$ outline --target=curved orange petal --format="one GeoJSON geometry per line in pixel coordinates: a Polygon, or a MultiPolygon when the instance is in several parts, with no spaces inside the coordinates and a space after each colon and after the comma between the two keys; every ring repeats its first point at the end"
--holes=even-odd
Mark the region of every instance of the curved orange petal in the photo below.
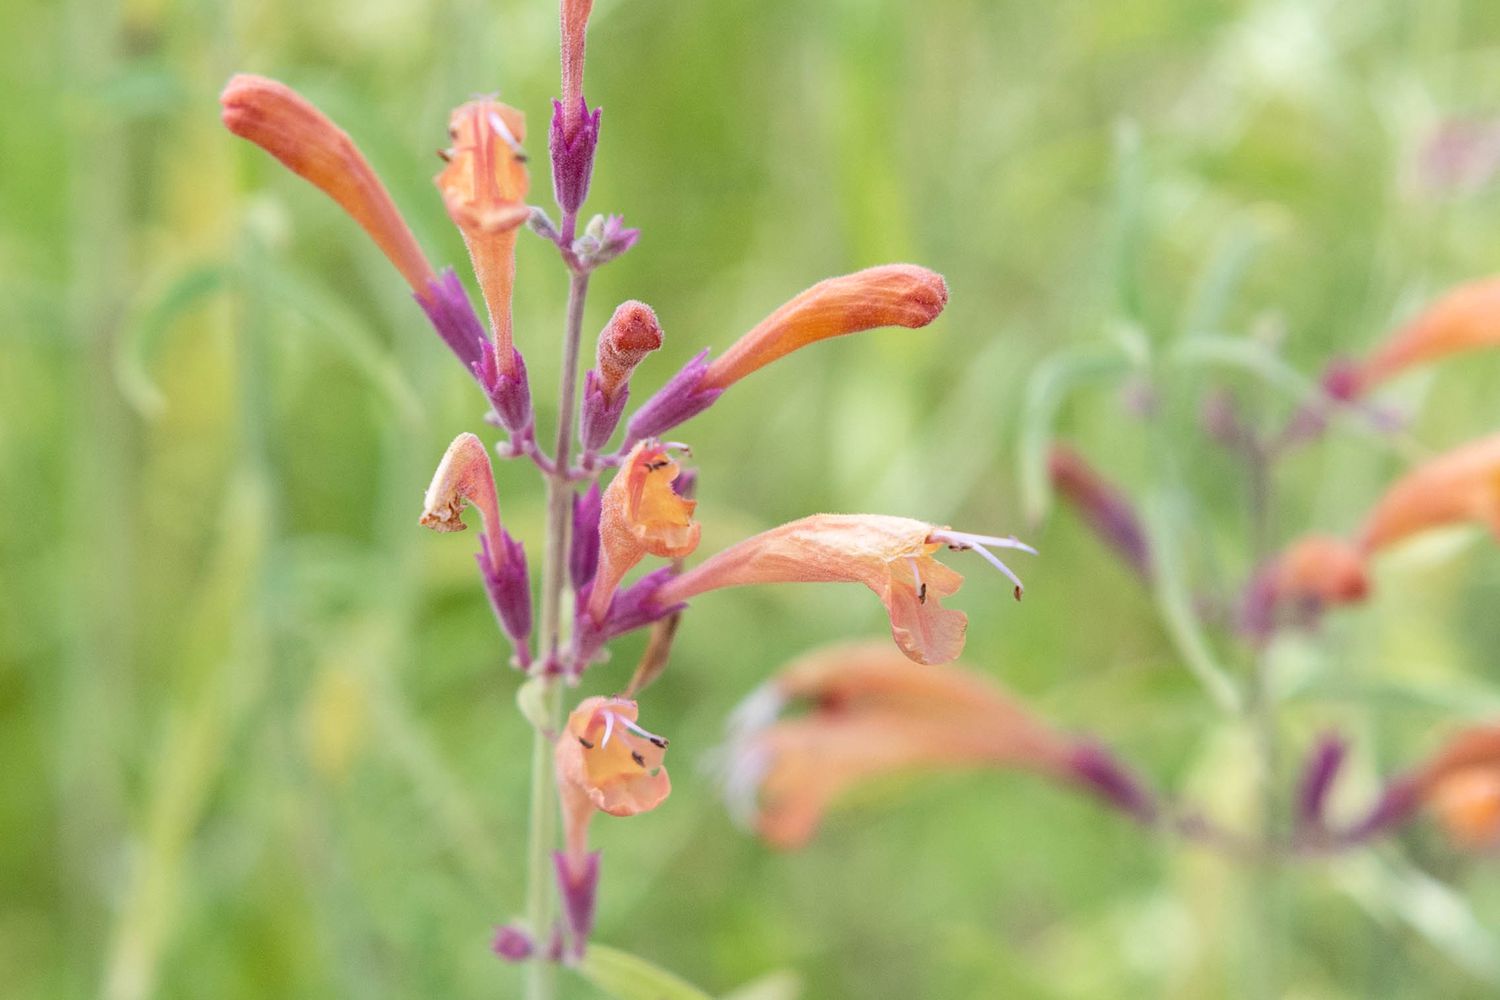
{"type": "Polygon", "coordinates": [[[1500,433],[1463,446],[1422,464],[1405,475],[1386,492],[1367,518],[1361,536],[1361,547],[1368,553],[1397,543],[1425,530],[1471,521],[1484,522],[1500,539],[1500,433]]]}
{"type": "Polygon", "coordinates": [[[911,519],[884,515],[843,515],[819,514],[785,524],[738,543],[664,585],[658,595],[659,602],[672,605],[713,589],[764,583],[811,582],[858,582],[872,590],[887,608],[895,641],[910,658],[925,663],[947,662],[961,653],[967,618],[960,612],[942,608],[940,599],[957,591],[963,576],[937,562],[931,555],[942,546],[929,540],[935,526],[911,519]]]}
{"type": "Polygon", "coordinates": [[[603,495],[600,522],[600,557],[588,608],[595,621],[602,621],[613,595],[624,575],[648,554],[664,558],[680,559],[696,550],[702,527],[691,519],[697,502],[678,495],[672,486],[680,474],[680,468],[660,442],[648,439],[634,446],[603,495]]]}
{"type": "Polygon", "coordinates": [[[890,264],[819,282],[781,306],[711,363],[698,387],[705,389],[723,389],[766,364],[815,341],[881,327],[894,326],[917,328],[930,324],[945,307],[949,291],[941,274],[910,264],[890,264]]]}
{"type": "Polygon", "coordinates": [[[1358,387],[1362,391],[1402,373],[1414,366],[1475,349],[1500,346],[1500,278],[1490,278],[1463,284],[1449,291],[1413,320],[1399,330],[1367,360],[1355,369],[1358,387]]]}
{"type": "Polygon", "coordinates": [[[420,298],[427,301],[434,273],[390,195],[350,137],[300,94],[278,81],[250,74],[232,76],[220,96],[222,122],[231,132],[258,145],[333,199],[364,229],[420,298]]]}

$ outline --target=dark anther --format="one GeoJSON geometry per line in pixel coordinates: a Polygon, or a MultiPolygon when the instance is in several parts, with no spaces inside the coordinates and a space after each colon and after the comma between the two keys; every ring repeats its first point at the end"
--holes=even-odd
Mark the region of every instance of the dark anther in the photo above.
{"type": "Polygon", "coordinates": [[[631,756],[634,761],[640,766],[645,767],[645,760],[641,753],[637,751],[632,751],[631,756]]]}
{"type": "Polygon", "coordinates": [[[665,460],[661,460],[654,462],[646,463],[646,470],[654,472],[667,466],[669,462],[665,460]]]}
{"type": "Polygon", "coordinates": [[[1013,592],[1015,600],[1019,602],[1022,600],[1023,591],[1021,587],[1018,586],[1014,588],[1013,592]]]}
{"type": "Polygon", "coordinates": [[[666,739],[658,736],[650,737],[650,742],[654,745],[660,748],[667,748],[669,741],[666,739]]]}
{"type": "Polygon", "coordinates": [[[919,587],[918,594],[919,603],[925,604],[927,593],[927,585],[924,581],[919,587]]]}
{"type": "Polygon", "coordinates": [[[580,736],[577,741],[584,747],[591,750],[595,748],[595,744],[580,736]]]}
{"type": "Polygon", "coordinates": [[[438,157],[445,163],[450,162],[453,154],[451,150],[444,149],[440,149],[436,151],[438,157]]]}

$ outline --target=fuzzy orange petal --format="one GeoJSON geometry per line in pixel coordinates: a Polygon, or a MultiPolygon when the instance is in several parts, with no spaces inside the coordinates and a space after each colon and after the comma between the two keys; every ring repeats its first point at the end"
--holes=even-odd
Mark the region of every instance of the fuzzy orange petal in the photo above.
{"type": "Polygon", "coordinates": [[[1488,526],[1500,539],[1500,433],[1461,447],[1422,464],[1399,480],[1383,496],[1365,521],[1360,544],[1367,553],[1383,549],[1427,530],[1476,520],[1488,526]]]}

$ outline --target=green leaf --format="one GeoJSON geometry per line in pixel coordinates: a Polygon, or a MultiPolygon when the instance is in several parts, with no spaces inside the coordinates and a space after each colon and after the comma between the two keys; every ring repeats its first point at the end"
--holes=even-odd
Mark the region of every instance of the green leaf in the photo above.
{"type": "Polygon", "coordinates": [[[218,263],[193,267],[175,279],[137,320],[129,325],[121,339],[113,360],[115,380],[123,397],[142,417],[155,418],[165,409],[165,399],[148,370],[159,344],[174,321],[187,310],[218,291],[226,284],[230,273],[218,263]]]}
{"type": "Polygon", "coordinates": [[[605,946],[590,943],[585,959],[575,968],[585,979],[617,1000],[711,1000],[709,995],[674,975],[637,956],[605,946]]]}
{"type": "Polygon", "coordinates": [[[779,970],[756,979],[722,996],[720,1000],[798,1000],[803,991],[801,976],[787,970],[779,970]]]}
{"type": "Polygon", "coordinates": [[[1117,352],[1094,347],[1057,354],[1041,364],[1027,382],[1020,420],[1018,459],[1023,512],[1028,523],[1034,526],[1040,523],[1051,508],[1052,493],[1048,468],[1048,452],[1053,441],[1059,412],[1070,394],[1081,385],[1120,374],[1127,370],[1127,360],[1117,352]]]}

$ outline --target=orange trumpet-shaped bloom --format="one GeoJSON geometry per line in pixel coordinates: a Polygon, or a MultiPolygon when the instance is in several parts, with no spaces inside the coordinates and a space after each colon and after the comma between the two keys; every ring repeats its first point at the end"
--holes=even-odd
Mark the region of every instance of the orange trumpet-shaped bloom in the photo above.
{"type": "Polygon", "coordinates": [[[1443,359],[1454,354],[1487,347],[1500,347],[1500,278],[1489,278],[1460,285],[1447,293],[1395,334],[1366,360],[1353,369],[1357,390],[1362,392],[1417,365],[1443,359]]]}
{"type": "Polygon", "coordinates": [[[1428,529],[1475,521],[1485,524],[1500,538],[1500,433],[1468,444],[1430,460],[1405,475],[1386,492],[1366,519],[1359,542],[1367,553],[1383,549],[1428,529]]]}
{"type": "Polygon", "coordinates": [[[495,338],[495,358],[501,372],[513,374],[511,305],[515,276],[515,246],[517,230],[527,219],[530,211],[526,201],[529,183],[521,144],[525,136],[524,114],[493,99],[479,99],[460,106],[450,115],[449,134],[453,145],[442,154],[448,163],[435,179],[449,214],[462,233],[485,300],[495,338]]]}
{"type": "Polygon", "coordinates": [[[282,83],[257,75],[239,74],[231,78],[220,96],[222,122],[231,132],[258,145],[333,199],[365,230],[420,298],[426,301],[430,294],[428,287],[436,276],[386,189],[350,137],[307,100],[282,83]]]}
{"type": "Polygon", "coordinates": [[[1358,548],[1337,537],[1310,534],[1297,540],[1286,548],[1274,562],[1272,584],[1278,599],[1325,606],[1344,604],[1363,600],[1369,591],[1363,555],[1358,548]]]}
{"type": "Polygon", "coordinates": [[[580,860],[587,851],[587,827],[595,811],[617,816],[630,816],[653,809],[667,798],[672,786],[663,762],[668,741],[639,727],[637,702],[623,698],[590,697],[582,702],[570,715],[555,747],[556,776],[564,819],[567,856],[580,860]]]}
{"type": "Polygon", "coordinates": [[[479,509],[484,533],[490,542],[491,550],[503,555],[506,549],[502,543],[502,528],[492,468],[486,448],[476,435],[466,432],[457,436],[447,450],[425,495],[420,524],[440,532],[462,531],[466,527],[460,515],[467,504],[479,509]]]}
{"type": "Polygon", "coordinates": [[[680,496],[673,488],[681,469],[660,442],[648,439],[635,445],[603,496],[600,523],[600,556],[587,609],[596,622],[602,622],[609,608],[610,602],[623,576],[648,554],[664,558],[682,558],[696,549],[702,527],[691,519],[697,502],[680,496]]]}
{"type": "Polygon", "coordinates": [[[1500,848],[1500,726],[1480,726],[1461,732],[1451,739],[1417,775],[1417,788],[1420,797],[1455,843],[1469,849],[1500,848]]]}
{"type": "Polygon", "coordinates": [[[885,643],[853,643],[816,651],[792,663],[745,704],[731,754],[728,793],[741,818],[775,847],[796,848],[810,840],[831,804],[851,788],[883,775],[931,768],[962,766],[1020,768],[1057,777],[1068,776],[1074,747],[1070,740],[1030,714],[998,685],[977,673],[951,665],[918,670],[885,643]],[[808,714],[776,721],[775,716],[791,701],[808,705],[808,714]]]}
{"type": "MultiPolygon", "coordinates": [[[[764,583],[811,582],[850,582],[863,584],[878,596],[889,614],[894,642],[911,659],[920,663],[943,663],[958,657],[963,647],[968,617],[962,612],[941,607],[941,599],[957,592],[964,577],[935,560],[933,554],[942,547],[977,550],[1015,581],[1014,574],[983,547],[987,545],[1031,550],[1015,540],[969,535],[911,519],[893,516],[820,514],[790,522],[736,544],[662,586],[656,600],[663,605],[676,604],[713,589],[764,583]]],[[[1022,592],[1016,580],[1016,597],[1022,592]]]]}
{"type": "Polygon", "coordinates": [[[822,281],[782,305],[710,364],[698,387],[705,390],[726,388],[755,370],[807,344],[832,337],[888,326],[919,328],[930,324],[945,307],[949,292],[942,276],[923,267],[893,263],[822,281]]]}

